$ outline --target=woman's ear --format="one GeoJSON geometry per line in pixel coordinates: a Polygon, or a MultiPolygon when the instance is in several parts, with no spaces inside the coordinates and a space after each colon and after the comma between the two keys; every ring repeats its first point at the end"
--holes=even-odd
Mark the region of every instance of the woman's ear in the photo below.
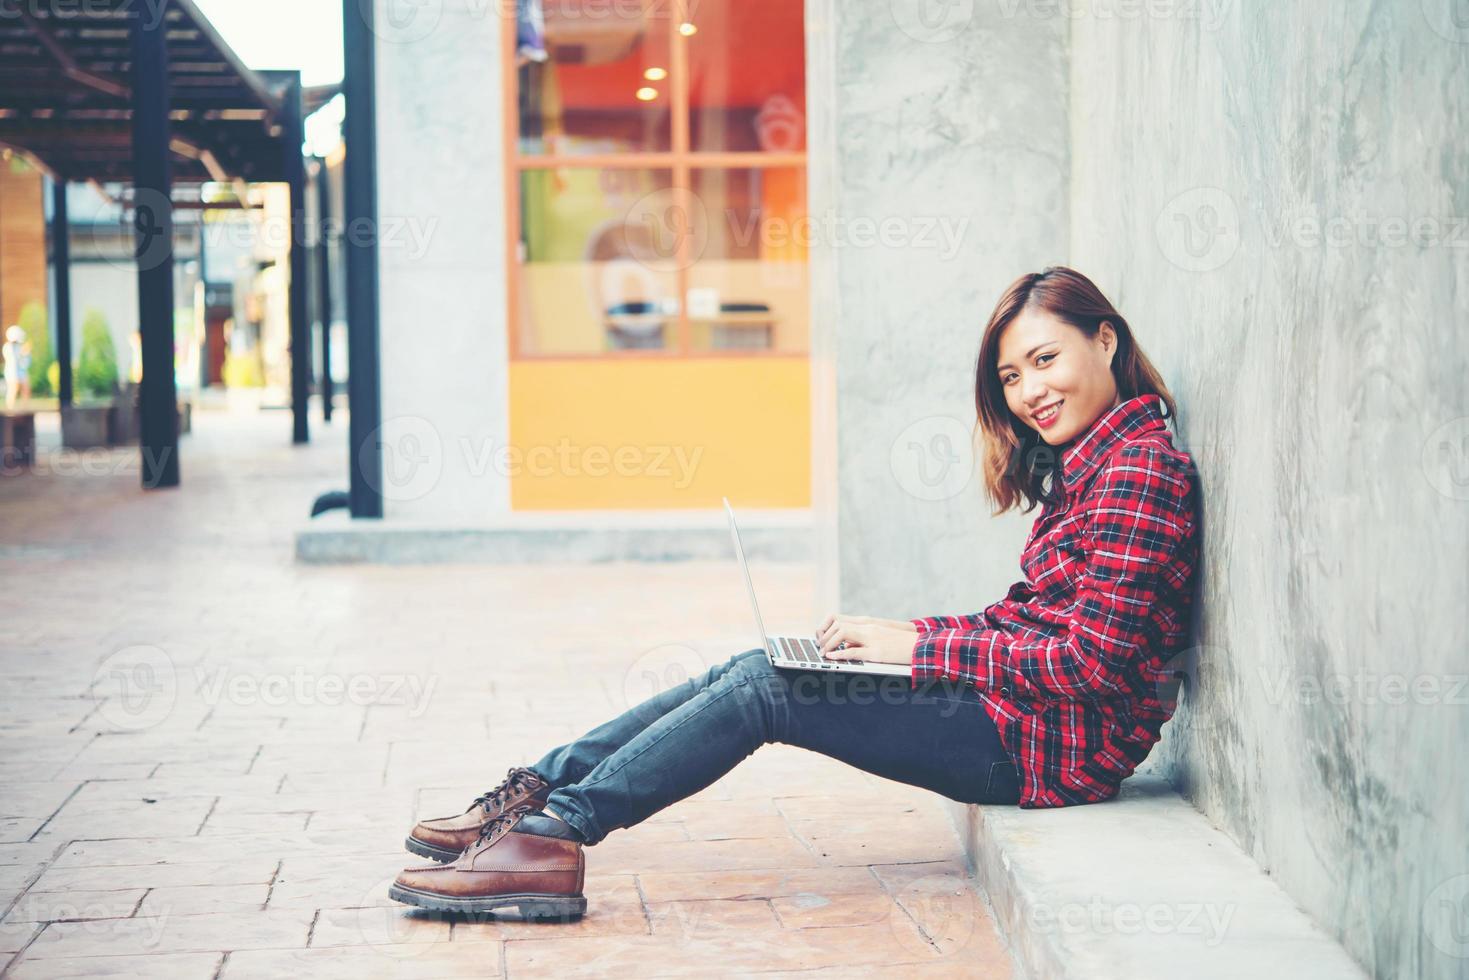
{"type": "Polygon", "coordinates": [[[1118,339],[1115,329],[1110,321],[1105,320],[1099,325],[1097,338],[1101,345],[1108,367],[1110,367],[1117,351],[1118,339]]]}

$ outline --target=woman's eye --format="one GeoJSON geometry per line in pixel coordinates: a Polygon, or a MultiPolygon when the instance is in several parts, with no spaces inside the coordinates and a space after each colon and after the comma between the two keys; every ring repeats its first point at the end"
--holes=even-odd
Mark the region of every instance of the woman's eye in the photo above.
{"type": "Polygon", "coordinates": [[[1053,353],[1049,353],[1038,356],[1036,359],[1037,366],[1047,359],[1053,358],[1057,355],[1053,353]]]}

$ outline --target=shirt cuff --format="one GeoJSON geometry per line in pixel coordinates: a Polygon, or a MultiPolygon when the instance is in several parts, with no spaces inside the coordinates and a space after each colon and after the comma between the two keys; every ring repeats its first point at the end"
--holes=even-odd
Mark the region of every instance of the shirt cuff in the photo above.
{"type": "Polygon", "coordinates": [[[925,634],[932,631],[922,625],[926,620],[912,620],[919,628],[910,656],[911,666],[910,689],[915,689],[922,683],[941,676],[941,673],[933,662],[931,653],[924,641],[925,634]]]}

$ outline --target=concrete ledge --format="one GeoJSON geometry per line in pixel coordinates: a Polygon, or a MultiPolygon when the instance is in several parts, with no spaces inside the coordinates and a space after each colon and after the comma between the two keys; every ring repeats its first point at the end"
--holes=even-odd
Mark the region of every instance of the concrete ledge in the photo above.
{"type": "MultiPolygon", "coordinates": [[[[295,539],[295,558],[302,563],[371,563],[404,564],[464,562],[485,563],[730,560],[734,554],[723,509],[715,511],[592,511],[515,513],[499,521],[474,525],[425,523],[396,520],[353,520],[341,510],[323,513],[298,530],[295,539]]],[[[737,513],[744,550],[751,560],[805,561],[810,559],[814,544],[809,510],[750,510],[737,513]]]]}
{"type": "Polygon", "coordinates": [[[1264,977],[1355,979],[1367,976],[1337,941],[1327,934],[1233,842],[1157,775],[1136,774],[1125,782],[1118,797],[1106,803],[1048,810],[951,804],[974,872],[988,895],[999,928],[1009,941],[1017,968],[1030,979],[1125,977],[1129,980],[1264,977]]]}

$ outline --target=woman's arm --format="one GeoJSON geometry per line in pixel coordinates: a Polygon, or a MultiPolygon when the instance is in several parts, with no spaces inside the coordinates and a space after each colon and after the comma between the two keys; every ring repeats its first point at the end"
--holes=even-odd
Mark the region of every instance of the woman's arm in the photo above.
{"type": "Polygon", "coordinates": [[[973,614],[943,615],[916,618],[909,621],[917,630],[920,634],[942,629],[986,629],[989,625],[982,612],[973,614]]]}
{"type": "Polygon", "coordinates": [[[1103,699],[1129,695],[1136,662],[1154,605],[1172,562],[1191,538],[1195,524],[1188,466],[1158,447],[1140,441],[1120,448],[1109,460],[1088,493],[1089,519],[1083,537],[1087,560],[1064,635],[1024,640],[1002,630],[949,628],[920,633],[912,655],[914,685],[935,675],[969,682],[983,690],[1027,698],[1103,699]]]}

